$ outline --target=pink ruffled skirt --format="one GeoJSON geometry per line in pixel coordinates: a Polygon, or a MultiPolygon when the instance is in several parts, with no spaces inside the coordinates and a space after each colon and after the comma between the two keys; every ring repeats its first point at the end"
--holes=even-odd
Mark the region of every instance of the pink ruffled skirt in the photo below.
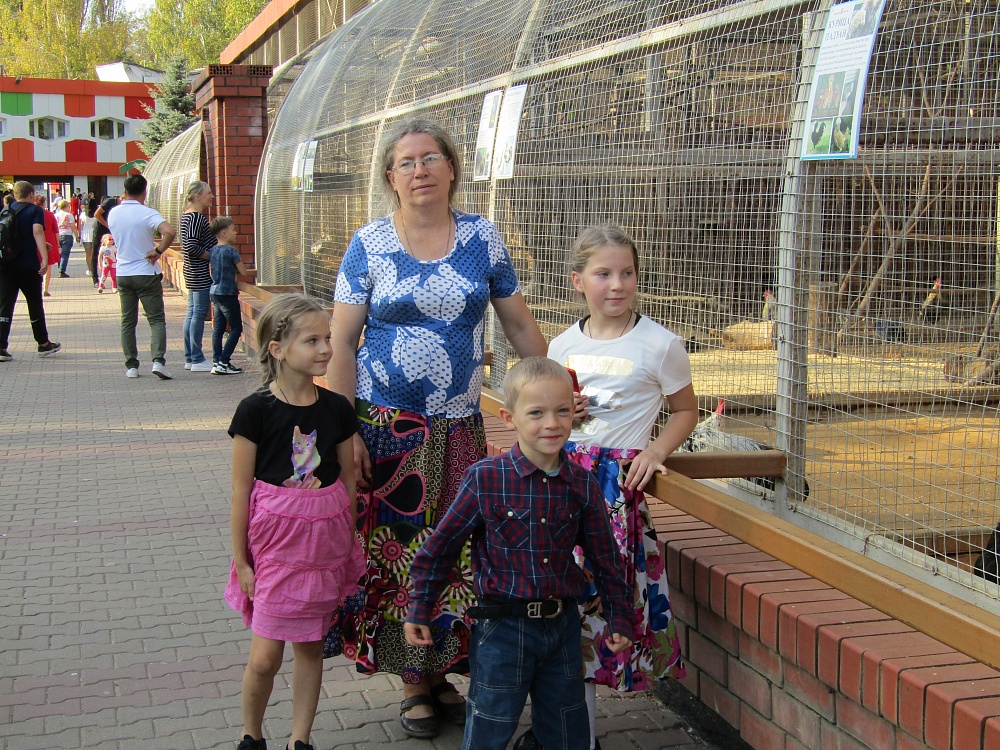
{"type": "Polygon", "coordinates": [[[357,593],[359,579],[365,569],[365,560],[351,520],[350,500],[340,480],[330,487],[316,489],[286,488],[255,481],[250,497],[248,543],[251,564],[254,570],[254,597],[252,602],[241,590],[233,563],[224,597],[229,606],[242,613],[244,624],[258,635],[275,640],[298,642],[321,641],[331,625],[335,611],[345,597],[357,593]]]}

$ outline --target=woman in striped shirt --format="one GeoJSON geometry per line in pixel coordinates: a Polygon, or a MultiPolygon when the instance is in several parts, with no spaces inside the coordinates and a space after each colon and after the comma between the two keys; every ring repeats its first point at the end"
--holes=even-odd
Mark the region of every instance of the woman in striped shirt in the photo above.
{"type": "Polygon", "coordinates": [[[195,181],[187,188],[185,208],[180,224],[180,234],[184,256],[183,273],[188,295],[188,307],[183,329],[185,368],[194,372],[212,372],[212,363],[207,360],[202,350],[204,327],[210,300],[211,277],[210,272],[210,249],[217,244],[217,240],[209,230],[209,221],[206,214],[215,197],[208,184],[202,181],[195,181]]]}

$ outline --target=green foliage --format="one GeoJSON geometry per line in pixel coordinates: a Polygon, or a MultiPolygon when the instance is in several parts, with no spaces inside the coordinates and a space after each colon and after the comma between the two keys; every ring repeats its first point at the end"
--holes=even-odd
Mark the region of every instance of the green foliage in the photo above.
{"type": "Polygon", "coordinates": [[[135,21],[123,8],[119,0],[47,0],[43,2],[18,3],[11,0],[0,0],[0,48],[4,51],[3,60],[9,74],[61,78],[93,78],[95,66],[123,59],[135,21]]]}
{"type": "Polygon", "coordinates": [[[171,54],[184,54],[194,69],[218,63],[222,50],[235,38],[266,4],[268,0],[157,0],[145,21],[147,54],[153,67],[162,67],[171,54]]]}
{"type": "Polygon", "coordinates": [[[188,79],[188,68],[187,59],[182,55],[176,54],[167,60],[165,68],[165,80],[153,89],[153,96],[155,103],[155,110],[150,110],[152,116],[139,130],[143,139],[142,148],[150,158],[166,143],[194,123],[197,118],[193,114],[195,106],[195,98],[188,79]]]}
{"type": "Polygon", "coordinates": [[[123,0],[0,0],[0,59],[10,75],[91,79],[95,77],[95,66],[118,61],[130,62],[163,70],[173,55],[184,55],[192,69],[218,63],[221,52],[267,4],[267,0],[159,0],[145,15],[133,16],[124,9],[123,0]]]}

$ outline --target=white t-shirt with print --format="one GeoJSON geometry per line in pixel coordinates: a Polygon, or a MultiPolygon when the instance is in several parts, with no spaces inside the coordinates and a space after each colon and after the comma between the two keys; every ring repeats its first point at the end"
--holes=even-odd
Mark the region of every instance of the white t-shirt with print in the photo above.
{"type": "Polygon", "coordinates": [[[621,449],[644,449],[649,443],[652,429],[660,412],[663,396],[675,394],[692,382],[690,365],[683,338],[643,315],[631,331],[620,337],[608,340],[594,340],[582,332],[578,322],[549,343],[548,356],[576,371],[582,393],[590,398],[589,415],[580,427],[573,430],[569,440],[582,444],[621,449]]]}

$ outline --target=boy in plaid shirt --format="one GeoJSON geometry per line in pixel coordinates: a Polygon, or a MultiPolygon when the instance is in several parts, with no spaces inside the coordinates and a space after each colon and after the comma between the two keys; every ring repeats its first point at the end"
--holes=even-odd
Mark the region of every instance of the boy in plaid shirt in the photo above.
{"type": "Polygon", "coordinates": [[[579,544],[592,564],[605,615],[613,630],[606,646],[616,653],[630,646],[629,595],[601,492],[590,472],[568,461],[562,451],[572,428],[574,400],[572,380],[562,365],[544,357],[528,357],[512,367],[504,380],[505,404],[499,414],[505,423],[517,431],[517,442],[508,454],[479,461],[466,471],[454,503],[415,556],[411,569],[413,594],[404,628],[410,646],[434,646],[434,604],[451,579],[466,538],[472,537],[471,556],[475,591],[480,603],[466,612],[475,622],[470,647],[471,676],[462,750],[503,750],[516,729],[527,696],[531,694],[533,732],[545,750],[590,750],[590,730],[585,698],[577,599],[584,589],[584,570],[574,561],[573,548],[579,544]]]}

